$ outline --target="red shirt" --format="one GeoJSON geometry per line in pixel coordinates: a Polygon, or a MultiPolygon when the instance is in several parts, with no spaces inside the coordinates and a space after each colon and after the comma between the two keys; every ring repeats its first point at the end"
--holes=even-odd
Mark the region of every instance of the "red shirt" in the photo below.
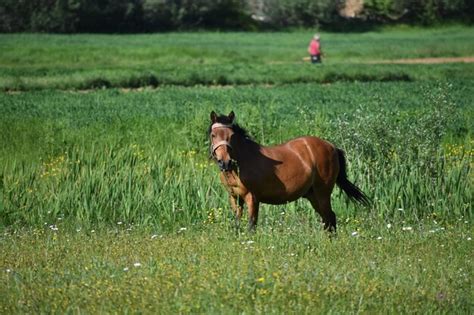
{"type": "Polygon", "coordinates": [[[316,40],[312,39],[310,43],[308,49],[309,54],[312,55],[319,55],[320,53],[320,42],[316,40]]]}

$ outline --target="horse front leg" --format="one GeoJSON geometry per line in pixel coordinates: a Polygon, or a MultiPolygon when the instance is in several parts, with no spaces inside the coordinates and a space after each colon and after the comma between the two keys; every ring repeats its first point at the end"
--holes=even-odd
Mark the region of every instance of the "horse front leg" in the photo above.
{"type": "Polygon", "coordinates": [[[240,225],[240,220],[242,216],[243,206],[244,201],[238,195],[237,199],[235,196],[231,195],[229,195],[229,197],[230,203],[234,213],[236,226],[238,228],[240,225]]]}
{"type": "Polygon", "coordinates": [[[248,209],[249,223],[249,228],[248,226],[249,231],[255,231],[258,219],[259,206],[259,202],[253,194],[249,193],[245,198],[244,200],[246,204],[248,209]]]}

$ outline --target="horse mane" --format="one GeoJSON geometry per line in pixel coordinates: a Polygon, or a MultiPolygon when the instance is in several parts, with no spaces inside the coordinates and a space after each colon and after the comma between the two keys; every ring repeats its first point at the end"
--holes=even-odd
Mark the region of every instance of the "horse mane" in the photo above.
{"type": "Polygon", "coordinates": [[[216,121],[209,126],[207,134],[209,136],[211,132],[211,128],[214,123],[222,123],[223,124],[227,125],[231,125],[233,127],[231,127],[235,134],[237,134],[243,137],[244,139],[253,141],[252,137],[248,134],[247,130],[246,130],[239,125],[230,120],[227,115],[219,115],[216,120],[216,121]]]}

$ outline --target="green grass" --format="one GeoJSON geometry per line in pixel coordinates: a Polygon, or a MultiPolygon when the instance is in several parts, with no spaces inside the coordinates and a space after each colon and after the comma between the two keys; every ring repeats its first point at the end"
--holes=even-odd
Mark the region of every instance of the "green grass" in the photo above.
{"type": "Polygon", "coordinates": [[[9,91],[0,93],[0,232],[0,313],[315,313],[472,313],[472,276],[473,124],[474,69],[469,64],[419,65],[364,65],[368,60],[431,56],[473,56],[472,30],[466,26],[433,29],[396,29],[360,34],[323,34],[327,57],[322,67],[301,63],[311,32],[250,34],[236,33],[195,33],[140,35],[0,35],[0,88],[9,91]],[[356,207],[336,188],[331,200],[338,219],[338,236],[331,239],[324,233],[310,204],[304,200],[281,206],[262,205],[257,233],[250,234],[234,228],[225,189],[219,184],[217,167],[209,159],[206,133],[211,109],[224,113],[234,110],[238,121],[260,144],[275,144],[306,133],[323,137],[346,151],[350,179],[373,199],[369,208],[356,207]],[[100,86],[117,88],[76,91],[100,86]],[[155,85],[159,88],[122,89],[155,85]]]}
{"type": "Polygon", "coordinates": [[[132,87],[174,85],[200,85],[283,84],[287,83],[308,82],[326,83],[340,81],[409,81],[424,79],[440,79],[451,76],[453,72],[458,76],[472,79],[473,66],[462,64],[450,67],[423,65],[418,66],[368,65],[363,63],[375,60],[426,57],[447,57],[474,56],[474,38],[472,28],[463,26],[454,26],[434,29],[397,30],[351,34],[323,33],[322,39],[324,55],[324,67],[313,67],[301,59],[307,55],[306,49],[312,32],[263,33],[177,33],[138,35],[88,35],[6,34],[0,35],[0,90],[59,89],[87,89],[101,87],[132,87]]]}
{"type": "Polygon", "coordinates": [[[136,226],[120,225],[104,231],[82,230],[75,232],[64,232],[62,225],[4,234],[1,238],[3,255],[0,259],[0,293],[3,297],[0,306],[1,313],[135,313],[269,313],[314,314],[315,310],[319,313],[422,313],[469,314],[472,310],[472,229],[463,220],[448,226],[440,225],[431,219],[424,224],[415,226],[369,222],[353,220],[344,224],[337,238],[331,240],[320,230],[307,224],[308,216],[303,214],[297,221],[283,214],[277,223],[263,225],[256,235],[236,235],[231,228],[218,223],[180,229],[165,235],[136,226]]]}

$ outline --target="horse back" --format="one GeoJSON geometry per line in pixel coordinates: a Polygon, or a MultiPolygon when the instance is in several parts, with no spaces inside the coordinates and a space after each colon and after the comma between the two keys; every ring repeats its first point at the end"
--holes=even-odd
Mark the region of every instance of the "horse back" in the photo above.
{"type": "Polygon", "coordinates": [[[331,191],[334,186],[339,170],[337,152],[336,148],[330,143],[317,137],[307,136],[293,139],[285,143],[278,145],[266,147],[262,147],[261,151],[264,158],[262,163],[259,168],[266,175],[259,177],[265,181],[265,186],[271,188],[266,191],[265,195],[269,194],[274,195],[276,199],[296,199],[306,194],[310,189],[316,185],[321,188],[331,191]]]}

